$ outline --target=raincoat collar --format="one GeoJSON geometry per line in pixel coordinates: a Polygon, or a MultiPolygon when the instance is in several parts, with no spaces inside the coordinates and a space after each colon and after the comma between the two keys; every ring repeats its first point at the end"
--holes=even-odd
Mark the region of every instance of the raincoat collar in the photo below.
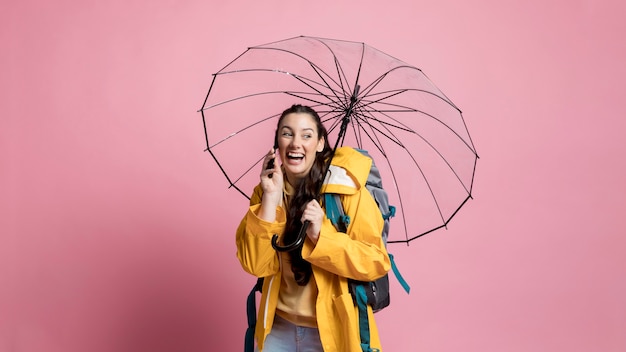
{"type": "Polygon", "coordinates": [[[372,163],[371,159],[361,153],[353,148],[349,147],[341,147],[336,150],[328,173],[327,174],[322,187],[322,193],[353,194],[357,192],[361,187],[365,186],[372,163]]]}

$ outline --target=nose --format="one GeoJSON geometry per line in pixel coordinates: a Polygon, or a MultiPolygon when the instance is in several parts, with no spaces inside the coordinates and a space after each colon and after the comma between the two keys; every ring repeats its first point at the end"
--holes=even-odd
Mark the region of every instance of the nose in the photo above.
{"type": "Polygon", "coordinates": [[[300,137],[296,135],[290,141],[289,146],[293,148],[296,148],[300,146],[302,141],[300,137]]]}

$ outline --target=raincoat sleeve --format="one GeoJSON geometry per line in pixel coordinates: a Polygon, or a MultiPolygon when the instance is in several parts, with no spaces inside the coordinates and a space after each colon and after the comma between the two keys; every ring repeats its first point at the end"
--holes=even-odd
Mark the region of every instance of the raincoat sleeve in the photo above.
{"type": "Polygon", "coordinates": [[[345,212],[349,215],[351,220],[346,233],[338,232],[328,218],[324,219],[317,244],[313,245],[310,241],[306,240],[302,252],[303,258],[313,264],[337,275],[351,279],[362,281],[373,281],[385,275],[391,267],[390,261],[381,235],[384,223],[377,204],[365,187],[361,187],[355,194],[341,196],[345,212]]]}
{"type": "Polygon", "coordinates": [[[277,207],[277,216],[275,222],[268,222],[261,219],[256,215],[260,205],[262,192],[259,186],[257,186],[250,200],[250,206],[246,214],[240,223],[236,233],[237,256],[243,269],[247,272],[258,277],[264,277],[275,274],[279,269],[279,259],[277,253],[273,248],[271,244],[271,239],[274,234],[281,234],[284,229],[286,221],[286,215],[281,207],[277,207]]]}

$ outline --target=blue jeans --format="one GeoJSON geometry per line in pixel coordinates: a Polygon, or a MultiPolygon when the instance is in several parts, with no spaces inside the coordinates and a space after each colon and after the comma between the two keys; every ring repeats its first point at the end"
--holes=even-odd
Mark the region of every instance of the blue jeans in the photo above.
{"type": "Polygon", "coordinates": [[[277,315],[275,315],[271,332],[266,338],[264,345],[263,352],[323,352],[323,349],[317,328],[304,327],[295,325],[277,315]]]}

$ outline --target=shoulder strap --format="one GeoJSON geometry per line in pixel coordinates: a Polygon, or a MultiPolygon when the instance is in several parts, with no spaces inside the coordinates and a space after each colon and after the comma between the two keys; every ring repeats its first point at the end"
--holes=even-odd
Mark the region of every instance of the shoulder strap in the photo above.
{"type": "MultiPolygon", "coordinates": [[[[355,296],[355,301],[358,309],[359,323],[359,333],[361,341],[361,348],[363,352],[375,352],[379,350],[375,349],[372,349],[370,345],[370,334],[368,314],[367,308],[368,300],[367,294],[363,285],[357,284],[353,293],[355,296]]],[[[349,216],[345,214],[339,194],[326,193],[324,196],[324,204],[326,211],[326,215],[338,231],[342,232],[346,232],[350,220],[349,216]]]]}
{"type": "Polygon", "coordinates": [[[410,293],[410,287],[409,285],[400,273],[400,272],[395,262],[394,256],[390,253],[388,251],[388,255],[391,263],[391,268],[394,274],[394,275],[403,288],[407,294],[410,293]]]}
{"type": "Polygon", "coordinates": [[[342,203],[339,195],[332,193],[324,193],[324,205],[326,210],[326,214],[329,219],[338,231],[343,232],[347,232],[347,227],[350,222],[350,217],[345,214],[342,203]]]}
{"type": "Polygon", "coordinates": [[[263,284],[263,278],[258,278],[256,283],[249,294],[247,298],[247,313],[248,327],[245,334],[244,345],[244,352],[254,352],[254,334],[256,323],[256,303],[255,296],[256,292],[261,292],[263,284]]]}
{"type": "MultiPolygon", "coordinates": [[[[339,194],[324,193],[324,199],[326,211],[326,215],[338,231],[343,232],[347,232],[347,226],[350,221],[350,217],[344,213],[343,207],[339,194]]],[[[388,252],[391,264],[392,272],[407,294],[410,292],[410,287],[399,271],[395,262],[394,257],[391,253],[388,252]]],[[[383,219],[387,220],[395,215],[395,207],[389,205],[390,211],[388,214],[383,215],[383,219]]]]}
{"type": "Polygon", "coordinates": [[[359,327],[361,344],[361,348],[363,352],[379,352],[379,349],[371,347],[370,342],[370,334],[368,314],[367,307],[367,295],[365,289],[363,285],[356,285],[356,291],[355,293],[358,311],[359,319],[359,327]]]}

